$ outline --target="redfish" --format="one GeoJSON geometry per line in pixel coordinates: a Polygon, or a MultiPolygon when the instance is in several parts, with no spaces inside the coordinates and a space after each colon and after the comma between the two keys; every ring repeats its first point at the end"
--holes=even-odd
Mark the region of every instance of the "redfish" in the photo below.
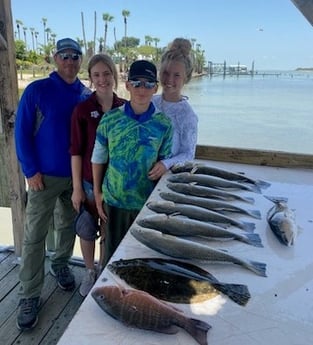
{"type": "Polygon", "coordinates": [[[151,295],[143,291],[130,289],[126,289],[116,286],[104,286],[95,288],[91,292],[92,297],[103,310],[112,317],[118,320],[128,326],[169,334],[174,334],[178,332],[178,327],[183,329],[187,332],[201,345],[207,345],[207,333],[211,326],[206,322],[185,316],[183,312],[165,303],[160,301],[151,295]]]}

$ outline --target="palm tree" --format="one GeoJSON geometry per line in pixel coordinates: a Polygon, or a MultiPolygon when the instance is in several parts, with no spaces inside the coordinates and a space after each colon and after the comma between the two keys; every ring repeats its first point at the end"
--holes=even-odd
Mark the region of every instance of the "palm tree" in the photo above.
{"type": "Polygon", "coordinates": [[[145,45],[146,45],[150,46],[153,40],[153,38],[151,36],[147,35],[145,37],[145,45]]]}
{"type": "Polygon", "coordinates": [[[46,35],[47,44],[50,43],[50,35],[52,32],[52,31],[49,27],[45,29],[46,35]]]}
{"type": "Polygon", "coordinates": [[[26,50],[27,52],[27,38],[26,37],[27,27],[24,26],[23,28],[24,40],[26,50]]]}
{"type": "Polygon", "coordinates": [[[85,49],[85,55],[87,52],[87,44],[85,32],[84,18],[84,14],[85,13],[81,12],[81,22],[82,26],[83,40],[83,45],[85,49]]]}
{"type": "Polygon", "coordinates": [[[58,36],[54,33],[50,33],[52,34],[50,36],[52,40],[52,44],[55,45],[56,40],[56,36],[58,36]]]}
{"type": "Polygon", "coordinates": [[[20,29],[22,25],[23,27],[23,22],[20,20],[16,20],[16,24],[18,33],[18,39],[20,40],[21,39],[20,34],[20,29]]]}
{"type": "Polygon", "coordinates": [[[125,48],[127,48],[127,17],[129,17],[130,13],[131,12],[127,10],[123,10],[122,13],[122,15],[124,19],[124,30],[125,44],[125,48]]]}
{"type": "Polygon", "coordinates": [[[35,31],[34,36],[35,36],[36,48],[36,53],[38,49],[38,38],[39,32],[37,31],[35,31]]]}
{"type": "Polygon", "coordinates": [[[96,52],[96,43],[97,27],[97,14],[95,10],[94,15],[94,36],[93,40],[94,52],[96,52]]]}
{"type": "Polygon", "coordinates": [[[46,33],[46,28],[47,18],[42,18],[43,30],[44,44],[45,46],[46,44],[46,35],[45,37],[46,33]]]}
{"type": "Polygon", "coordinates": [[[31,33],[32,43],[32,49],[35,53],[35,45],[34,36],[35,28],[31,27],[29,29],[31,33]]]}
{"type": "Polygon", "coordinates": [[[103,16],[102,17],[104,22],[105,22],[104,39],[103,47],[104,49],[104,53],[106,50],[107,35],[108,27],[108,23],[113,21],[114,17],[112,16],[108,13],[103,13],[103,16]]]}
{"type": "Polygon", "coordinates": [[[155,37],[154,39],[153,37],[153,40],[155,44],[155,60],[158,61],[158,44],[160,41],[160,39],[155,37]]]}

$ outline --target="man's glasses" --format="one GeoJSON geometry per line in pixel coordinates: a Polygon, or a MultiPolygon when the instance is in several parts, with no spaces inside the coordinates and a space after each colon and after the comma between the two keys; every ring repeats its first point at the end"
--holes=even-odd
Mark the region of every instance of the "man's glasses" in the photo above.
{"type": "Polygon", "coordinates": [[[129,83],[133,86],[131,87],[137,88],[142,87],[142,86],[147,89],[153,89],[156,85],[158,83],[154,82],[144,81],[134,80],[130,80],[129,83]]]}
{"type": "Polygon", "coordinates": [[[80,56],[80,54],[74,53],[60,53],[58,54],[63,61],[70,59],[74,61],[75,61],[79,60],[80,56]]]}

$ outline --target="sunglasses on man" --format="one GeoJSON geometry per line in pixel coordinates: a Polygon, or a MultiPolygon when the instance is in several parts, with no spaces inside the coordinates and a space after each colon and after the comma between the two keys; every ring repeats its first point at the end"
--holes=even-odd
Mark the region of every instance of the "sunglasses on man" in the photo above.
{"type": "Polygon", "coordinates": [[[153,89],[156,85],[158,83],[154,82],[146,81],[133,80],[129,80],[129,83],[133,86],[131,87],[138,88],[143,87],[147,89],[153,89]]]}
{"type": "Polygon", "coordinates": [[[70,59],[74,61],[75,61],[79,60],[80,56],[80,54],[74,53],[58,53],[59,57],[64,61],[70,59]]]}

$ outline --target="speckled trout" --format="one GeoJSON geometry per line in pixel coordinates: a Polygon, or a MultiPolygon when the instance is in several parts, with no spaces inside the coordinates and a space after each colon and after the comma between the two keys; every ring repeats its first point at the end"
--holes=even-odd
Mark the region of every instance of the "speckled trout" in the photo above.
{"type": "Polygon", "coordinates": [[[194,162],[185,162],[187,163],[175,165],[171,169],[173,173],[187,172],[191,172],[195,174],[204,174],[211,175],[230,180],[240,182],[247,183],[258,186],[260,188],[268,188],[271,184],[265,181],[258,179],[254,179],[248,176],[243,173],[238,173],[230,171],[216,167],[203,164],[194,162]]]}
{"type": "Polygon", "coordinates": [[[266,265],[267,264],[238,257],[228,252],[212,248],[209,246],[174,236],[165,234],[159,231],[151,229],[138,227],[133,225],[130,229],[130,233],[140,242],[153,250],[172,257],[184,259],[190,259],[205,260],[223,263],[231,263],[239,265],[261,276],[266,277],[266,265]]]}
{"type": "Polygon", "coordinates": [[[213,188],[233,190],[240,190],[261,193],[261,189],[255,185],[250,185],[233,181],[227,180],[219,177],[202,174],[195,174],[187,172],[183,172],[181,173],[173,174],[168,177],[168,181],[172,182],[181,183],[196,183],[202,186],[213,187],[213,188]]]}
{"type": "Polygon", "coordinates": [[[261,214],[259,210],[247,210],[229,203],[222,201],[206,198],[193,196],[189,196],[177,193],[167,192],[160,192],[159,196],[160,195],[162,199],[175,202],[177,203],[190,204],[221,212],[232,212],[247,215],[257,219],[261,219],[261,214]]]}
{"type": "Polygon", "coordinates": [[[231,240],[233,239],[257,247],[263,247],[260,236],[257,234],[242,234],[238,232],[231,231],[220,226],[214,224],[179,216],[169,216],[165,214],[158,214],[156,215],[150,215],[136,220],[137,224],[146,228],[149,228],[161,231],[163,233],[181,237],[191,237],[198,236],[209,239],[226,239],[231,240]]]}
{"type": "Polygon", "coordinates": [[[247,232],[253,232],[255,228],[255,224],[253,223],[241,221],[215,211],[194,205],[188,204],[176,203],[172,201],[162,200],[158,200],[156,201],[151,201],[147,202],[146,206],[153,211],[159,213],[164,213],[168,215],[172,215],[177,214],[185,216],[189,218],[203,221],[207,222],[211,222],[219,224],[223,226],[233,226],[243,230],[247,232]]]}
{"type": "MultiPolygon", "coordinates": [[[[253,204],[255,200],[250,197],[246,197],[232,193],[219,189],[209,187],[201,186],[196,185],[191,183],[175,183],[171,182],[166,185],[169,189],[175,192],[184,194],[189,195],[212,198],[217,199],[221,199],[227,201],[231,201],[235,200],[253,204]]],[[[171,180],[170,176],[168,180],[171,180]]]]}

